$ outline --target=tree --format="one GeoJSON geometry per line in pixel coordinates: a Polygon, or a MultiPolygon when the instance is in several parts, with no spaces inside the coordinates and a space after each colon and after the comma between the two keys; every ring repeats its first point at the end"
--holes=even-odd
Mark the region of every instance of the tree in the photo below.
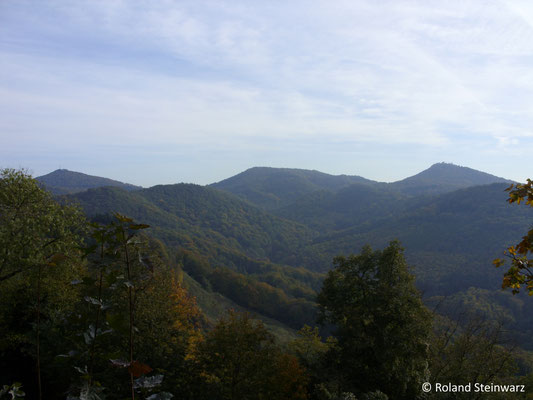
{"type": "Polygon", "coordinates": [[[332,337],[328,337],[324,342],[320,336],[318,327],[312,328],[305,324],[304,327],[297,332],[298,336],[296,339],[289,343],[289,349],[298,359],[305,368],[309,377],[309,392],[312,398],[318,398],[320,399],[329,398],[328,393],[336,391],[338,384],[336,377],[336,368],[328,368],[330,364],[327,356],[329,351],[336,346],[336,340],[332,337]]]}
{"type": "MultiPolygon", "coordinates": [[[[530,257],[533,253],[533,229],[532,227],[517,245],[509,247],[506,252],[511,261],[509,268],[505,273],[502,284],[502,288],[511,288],[514,295],[518,293],[523,285],[526,289],[531,297],[533,294],[533,258],[530,257]]],[[[509,191],[508,202],[520,204],[523,200],[527,206],[533,207],[533,181],[529,178],[525,184],[513,184],[505,190],[509,191]]],[[[496,267],[501,267],[506,263],[501,259],[495,259],[493,262],[496,267]]]]}
{"type": "MultiPolygon", "coordinates": [[[[436,316],[435,317],[437,327],[432,338],[430,349],[430,359],[429,366],[431,373],[429,381],[434,388],[436,383],[451,382],[456,385],[472,383],[477,383],[485,385],[493,384],[517,384],[517,367],[515,359],[517,354],[514,348],[506,345],[505,331],[501,323],[490,322],[474,316],[467,316],[459,321],[455,321],[445,317],[436,316]]],[[[500,394],[489,394],[485,392],[471,393],[454,393],[454,399],[474,399],[501,398],[500,394]]],[[[451,393],[433,393],[431,398],[442,399],[448,399],[451,393]]]]}
{"type": "Polygon", "coordinates": [[[44,356],[41,346],[43,341],[48,341],[47,351],[58,342],[52,339],[52,328],[65,312],[72,307],[77,291],[69,283],[73,278],[78,276],[82,265],[80,254],[81,239],[85,226],[85,220],[78,208],[59,204],[24,170],[2,169],[0,173],[0,357],[0,375],[8,376],[21,373],[25,378],[32,369],[28,364],[28,353],[34,357],[37,382],[36,389],[24,382],[29,394],[42,399],[41,370],[41,360],[44,356]],[[20,365],[22,369],[13,368],[12,360],[20,361],[16,365],[20,365]],[[43,335],[45,329],[49,334],[43,335]]]}
{"type": "Polygon", "coordinates": [[[0,283],[29,270],[35,270],[40,265],[46,264],[57,254],[69,256],[79,247],[81,234],[84,228],[84,218],[81,212],[75,207],[58,204],[49,193],[42,189],[36,181],[24,170],[2,169],[0,175],[0,283]]]}
{"type": "Polygon", "coordinates": [[[304,371],[295,357],[284,353],[274,344],[274,339],[262,323],[253,321],[248,314],[238,314],[232,311],[228,317],[220,320],[213,330],[207,333],[204,341],[199,344],[194,359],[203,381],[204,397],[208,399],[234,400],[245,399],[252,400],[273,399],[288,400],[307,399],[306,389],[307,379],[304,371]]]}
{"type": "Polygon", "coordinates": [[[398,242],[392,242],[384,251],[374,251],[368,246],[364,247],[359,255],[339,256],[334,259],[334,268],[328,273],[318,298],[320,317],[319,321],[323,324],[333,324],[338,343],[330,352],[331,363],[337,370],[341,382],[337,392],[352,392],[356,395],[380,390],[391,398],[398,399],[413,399],[420,395],[420,386],[427,376],[428,345],[431,326],[431,315],[422,302],[403,256],[403,251],[398,242]]]}
{"type": "MultiPolygon", "coordinates": [[[[147,397],[153,390],[160,390],[163,383],[167,383],[170,365],[183,360],[187,338],[196,331],[195,320],[201,316],[194,302],[176,282],[174,272],[169,264],[168,254],[163,244],[141,233],[148,225],[135,223],[131,218],[115,213],[110,222],[104,225],[91,222],[92,232],[87,249],[88,273],[79,283],[83,290],[74,320],[79,327],[71,331],[71,341],[75,348],[62,357],[70,358],[75,370],[81,373],[76,383],[70,387],[69,399],[97,398],[105,391],[113,390],[113,396],[122,396],[128,391],[131,399],[147,397]],[[151,371],[157,371],[149,377],[151,371]],[[126,386],[126,374],[129,378],[126,386]]],[[[165,392],[159,392],[157,398],[166,398],[165,392]]]]}

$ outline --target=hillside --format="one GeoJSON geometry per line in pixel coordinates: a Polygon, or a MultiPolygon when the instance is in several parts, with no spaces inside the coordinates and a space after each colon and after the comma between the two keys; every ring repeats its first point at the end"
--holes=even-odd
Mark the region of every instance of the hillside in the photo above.
{"type": "Polygon", "coordinates": [[[133,192],[127,192],[117,188],[97,188],[68,197],[80,203],[89,216],[119,212],[153,226],[154,232],[169,244],[200,246],[214,254],[217,248],[236,250],[249,257],[271,260],[275,262],[283,262],[305,242],[316,236],[313,231],[300,224],[273,216],[229,194],[207,187],[191,184],[177,184],[173,185],[161,185],[133,192]]]}
{"type": "MultiPolygon", "coordinates": [[[[484,180],[500,179],[487,174],[447,164],[438,164],[408,182],[418,182],[417,190],[411,191],[415,185],[395,188],[394,184],[365,183],[349,183],[347,176],[335,181],[323,176],[327,183],[302,179],[306,172],[269,169],[269,179],[256,186],[249,174],[264,175],[262,169],[244,173],[251,188],[261,187],[263,196],[276,190],[279,197],[275,204],[288,203],[274,210],[267,211],[233,195],[214,188],[182,184],[157,186],[132,192],[110,187],[93,189],[65,197],[80,203],[89,216],[105,220],[104,215],[117,211],[151,225],[150,234],[163,241],[185,271],[208,293],[215,293],[244,308],[296,329],[304,323],[314,323],[314,298],[321,285],[322,274],[330,268],[332,258],[339,254],[357,253],[365,243],[375,248],[383,248],[390,240],[399,239],[406,250],[407,259],[414,267],[418,287],[423,290],[429,302],[444,296],[448,299],[448,309],[454,312],[463,308],[494,318],[497,313],[511,320],[515,330],[526,336],[533,311],[528,304],[518,300],[510,301],[508,293],[498,294],[502,272],[492,267],[492,259],[500,256],[506,246],[516,242],[530,224],[528,209],[510,206],[506,201],[505,183],[472,186],[451,191],[452,185],[468,185],[484,180]],[[288,177],[308,184],[296,186],[301,191],[290,202],[288,177]],[[435,177],[446,193],[429,195],[436,186],[428,177],[435,177]]],[[[241,190],[248,188],[239,176],[241,190]]]]}
{"type": "Polygon", "coordinates": [[[149,234],[162,241],[185,271],[206,289],[219,293],[240,306],[297,329],[309,321],[314,321],[314,299],[323,275],[296,267],[302,258],[301,249],[317,235],[305,226],[273,216],[229,194],[207,187],[189,184],[161,185],[133,192],[127,192],[121,189],[108,187],[94,189],[63,197],[63,200],[80,204],[87,215],[95,220],[105,222],[113,212],[118,212],[150,225],[149,234]]]}
{"type": "MultiPolygon", "coordinates": [[[[215,188],[229,192],[255,205],[267,210],[280,210],[280,215],[286,215],[294,210],[298,211],[298,203],[304,205],[316,202],[316,197],[323,198],[333,198],[335,193],[345,189],[354,184],[372,186],[378,191],[398,197],[442,194],[467,187],[497,183],[512,183],[512,181],[469,168],[447,163],[438,163],[415,175],[393,183],[385,183],[373,181],[359,176],[339,175],[331,175],[312,170],[279,168],[255,167],[222,181],[209,185],[215,188]]],[[[342,193],[339,197],[346,197],[342,193]]],[[[361,191],[366,190],[359,186],[361,191]]]]}
{"type": "Polygon", "coordinates": [[[444,193],[468,187],[479,185],[485,185],[493,183],[506,183],[509,185],[512,181],[469,168],[447,163],[438,163],[433,165],[429,168],[415,175],[399,181],[389,184],[390,188],[404,193],[413,195],[428,194],[435,194],[444,193]]]}
{"type": "Polygon", "coordinates": [[[333,192],[321,190],[303,197],[284,207],[273,211],[277,215],[302,223],[321,232],[342,229],[369,221],[388,217],[406,207],[411,198],[406,195],[402,194],[383,186],[363,184],[353,184],[333,192]]]}
{"type": "MultiPolygon", "coordinates": [[[[416,252],[423,252],[454,256],[461,255],[476,263],[481,257],[488,262],[500,254],[505,246],[519,240],[520,236],[530,224],[528,217],[528,210],[522,207],[511,207],[506,201],[505,184],[493,184],[463,189],[438,196],[420,199],[404,204],[403,211],[379,219],[375,218],[340,230],[326,232],[313,240],[312,246],[320,248],[320,253],[327,253],[326,259],[340,252],[345,253],[369,243],[380,248],[393,239],[399,239],[406,248],[408,256],[416,252]]],[[[460,268],[463,275],[472,272],[470,266],[450,264],[446,269],[449,273],[452,269],[460,268]]],[[[476,284],[485,284],[487,273],[495,270],[478,271],[481,279],[476,284]]],[[[420,265],[421,269],[417,275],[420,280],[431,267],[428,265],[420,265]]],[[[457,279],[463,285],[476,283],[457,279]]],[[[435,262],[442,257],[435,257],[435,262]]]]}
{"type": "Polygon", "coordinates": [[[278,168],[254,167],[232,177],[211,185],[212,187],[232,193],[260,207],[270,210],[285,206],[298,199],[320,190],[334,191],[355,183],[374,183],[376,182],[357,176],[340,175],[336,176],[312,170],[278,168]]]}
{"type": "Polygon", "coordinates": [[[84,174],[79,172],[70,171],[66,169],[58,169],[48,174],[36,178],[46,189],[56,195],[75,193],[87,190],[93,188],[109,186],[114,187],[118,187],[128,191],[139,190],[141,187],[106,178],[84,174]]]}

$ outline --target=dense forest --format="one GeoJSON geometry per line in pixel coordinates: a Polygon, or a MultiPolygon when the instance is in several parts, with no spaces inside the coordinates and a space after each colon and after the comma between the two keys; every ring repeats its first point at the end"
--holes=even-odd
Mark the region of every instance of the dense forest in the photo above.
{"type": "Polygon", "coordinates": [[[506,201],[531,204],[531,182],[505,193],[510,182],[462,167],[439,164],[420,174],[390,185],[350,176],[333,177],[315,171],[254,169],[209,187],[188,184],[162,185],[146,189],[80,174],[72,176],[67,170],[38,181],[22,170],[2,170],[0,185],[0,398],[71,399],[304,399],[529,398],[533,392],[533,343],[531,335],[533,303],[520,289],[531,291],[530,259],[532,230],[515,245],[530,227],[528,207],[509,205],[506,201]],[[524,393],[424,393],[422,384],[452,383],[456,384],[513,385],[526,388],[524,393]],[[511,258],[507,273],[504,260],[496,260],[506,247],[511,258]],[[514,291],[500,291],[502,284],[514,291]]]}

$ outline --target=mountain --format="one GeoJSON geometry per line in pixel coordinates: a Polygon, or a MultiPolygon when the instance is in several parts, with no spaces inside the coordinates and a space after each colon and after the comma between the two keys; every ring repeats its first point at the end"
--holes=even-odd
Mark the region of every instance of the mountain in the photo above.
{"type": "Polygon", "coordinates": [[[59,199],[78,203],[89,217],[96,221],[108,222],[112,213],[117,212],[151,226],[148,233],[163,242],[186,273],[210,293],[215,292],[240,306],[292,328],[299,329],[304,323],[313,322],[315,313],[314,298],[321,285],[322,274],[301,268],[299,263],[302,258],[301,249],[316,236],[315,232],[298,223],[274,216],[232,195],[213,188],[190,184],[157,185],[151,188],[128,192],[119,188],[107,187],[92,189],[63,197],[59,199]]]}
{"type": "MultiPolygon", "coordinates": [[[[330,267],[332,258],[340,254],[359,253],[363,246],[369,245],[373,248],[384,248],[391,240],[398,240],[405,249],[406,258],[416,278],[417,287],[423,292],[426,303],[432,307],[439,307],[438,312],[455,318],[463,314],[476,315],[483,319],[504,322],[509,332],[513,332],[514,339],[526,348],[533,349],[533,304],[526,295],[514,296],[508,291],[501,291],[504,270],[493,267],[492,260],[503,257],[504,249],[519,242],[522,236],[531,226],[531,208],[507,203],[506,183],[495,184],[474,186],[439,195],[414,197],[399,202],[396,209],[384,209],[382,215],[369,213],[368,219],[355,221],[351,226],[345,227],[357,214],[347,208],[344,223],[340,214],[336,216],[333,209],[325,210],[326,214],[338,219],[337,226],[332,228],[330,222],[318,212],[313,220],[312,213],[307,213],[307,223],[321,233],[302,253],[304,257],[303,264],[311,270],[322,271],[330,267]]],[[[302,209],[296,218],[307,211],[302,209]]]]}
{"type": "Polygon", "coordinates": [[[332,192],[323,190],[314,192],[272,212],[281,217],[299,222],[321,232],[335,230],[339,230],[366,222],[366,221],[386,218],[406,207],[411,197],[395,191],[386,186],[381,185],[353,184],[332,192]]]}
{"type": "MultiPolygon", "coordinates": [[[[447,163],[438,163],[415,175],[399,181],[387,184],[370,180],[359,176],[339,175],[331,175],[312,170],[262,167],[255,167],[229,178],[211,185],[212,187],[229,192],[249,202],[267,210],[296,209],[299,202],[308,202],[307,197],[327,197],[352,185],[359,184],[359,190],[365,191],[361,184],[375,187],[378,192],[390,193],[396,192],[400,195],[416,196],[441,194],[472,186],[496,183],[512,183],[512,181],[469,168],[447,163]]],[[[287,215],[284,211],[280,214],[287,215]]]]}
{"type": "Polygon", "coordinates": [[[229,249],[235,250],[249,257],[260,259],[268,259],[275,262],[284,262],[293,253],[297,251],[301,243],[315,236],[313,231],[300,224],[274,216],[230,194],[208,187],[191,184],[176,184],[172,185],[159,185],[146,189],[130,192],[110,187],[91,189],[67,197],[79,203],[90,217],[118,212],[153,226],[153,233],[170,244],[203,246],[205,251],[213,253],[219,251],[220,255],[229,249]]]}
{"type": "Polygon", "coordinates": [[[445,304],[445,313],[475,312],[489,319],[505,319],[510,329],[520,333],[522,342],[533,349],[530,332],[533,325],[533,303],[500,290],[503,271],[492,267],[492,259],[502,256],[503,248],[518,242],[531,223],[529,208],[506,203],[508,181],[471,169],[448,164],[437,164],[422,173],[393,184],[378,183],[355,177],[337,177],[312,171],[268,168],[254,168],[218,184],[205,187],[185,184],[165,185],[130,192],[112,187],[92,189],[64,197],[79,202],[90,217],[104,222],[112,212],[119,212],[151,226],[149,234],[162,241],[196,287],[202,303],[213,310],[222,309],[213,304],[233,304],[279,323],[279,327],[299,328],[304,323],[313,324],[315,312],[314,300],[325,272],[331,267],[333,257],[342,254],[358,253],[365,244],[380,249],[397,238],[406,249],[406,256],[416,276],[417,285],[424,293],[428,304],[445,304]],[[219,189],[221,185],[234,190],[236,195],[219,189]],[[501,183],[480,184],[495,180],[501,183]]]}
{"type": "Polygon", "coordinates": [[[455,274],[458,286],[469,285],[484,286],[493,272],[499,274],[495,269],[479,269],[472,267],[480,261],[490,266],[491,260],[499,256],[505,247],[519,241],[520,237],[531,223],[528,218],[530,211],[526,207],[512,206],[507,203],[506,184],[493,184],[472,187],[436,196],[408,201],[397,211],[388,215],[372,217],[362,223],[357,223],[343,229],[333,230],[323,230],[321,235],[313,239],[311,247],[315,247],[315,253],[324,254],[325,260],[307,266],[311,268],[320,268],[326,260],[337,254],[357,251],[365,244],[383,248],[390,240],[399,239],[405,247],[408,255],[419,254],[434,254],[432,261],[420,263],[417,275],[418,282],[428,277],[427,283],[441,283],[442,273],[449,275],[455,274]],[[478,281],[465,279],[471,272],[476,274],[478,281]],[[441,267],[439,280],[434,277],[430,271],[434,272],[441,267]],[[449,257],[449,264],[444,263],[435,268],[443,259],[449,257]],[[468,262],[458,262],[461,257],[468,262]]]}
{"type": "Polygon", "coordinates": [[[232,193],[256,205],[268,210],[275,209],[287,205],[300,198],[320,190],[335,191],[354,183],[366,183],[371,184],[376,182],[357,176],[340,175],[336,176],[312,170],[263,167],[254,167],[232,177],[211,185],[212,187],[232,193]]]}
{"type": "Polygon", "coordinates": [[[84,174],[79,172],[70,171],[66,169],[59,169],[35,179],[45,186],[44,187],[55,195],[74,193],[84,191],[88,189],[107,186],[118,187],[128,191],[132,191],[141,189],[141,187],[106,178],[84,174]]]}
{"type": "Polygon", "coordinates": [[[494,183],[505,183],[509,185],[512,181],[466,167],[459,166],[449,163],[445,163],[441,162],[433,165],[429,168],[415,175],[402,180],[389,184],[389,187],[400,192],[413,195],[428,194],[436,194],[450,192],[455,190],[478,185],[484,185],[494,183]]]}

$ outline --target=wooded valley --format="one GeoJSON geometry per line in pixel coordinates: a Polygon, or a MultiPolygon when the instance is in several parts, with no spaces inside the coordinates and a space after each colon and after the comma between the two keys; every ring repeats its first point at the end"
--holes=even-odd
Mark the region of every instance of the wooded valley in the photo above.
{"type": "MultiPolygon", "coordinates": [[[[0,398],[71,399],[356,399],[475,398],[472,393],[423,393],[421,383],[452,382],[459,385],[471,382],[524,385],[527,391],[511,398],[530,398],[533,388],[533,311],[531,265],[531,182],[506,190],[513,182],[464,167],[441,163],[402,181],[384,184],[356,176],[333,176],[316,171],[273,168],[254,168],[208,187],[184,183],[143,188],[62,169],[35,179],[23,170],[3,170],[0,181],[0,386],[0,398]],[[507,248],[511,266],[500,259],[507,248]]],[[[510,398],[506,393],[484,394],[478,398],[510,398]]]]}

